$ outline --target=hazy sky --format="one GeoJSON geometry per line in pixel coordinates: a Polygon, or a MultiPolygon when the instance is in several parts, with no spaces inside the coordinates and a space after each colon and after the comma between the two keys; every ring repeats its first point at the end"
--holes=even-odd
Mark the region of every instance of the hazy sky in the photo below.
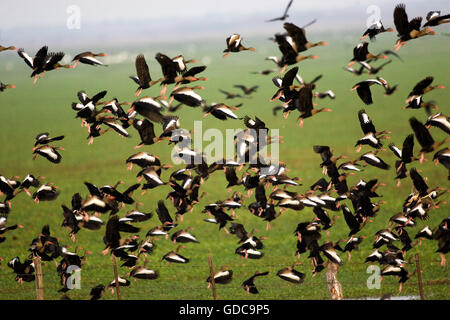
{"type": "MultiPolygon", "coordinates": [[[[167,0],[163,1],[143,0],[109,1],[75,0],[1,0],[0,5],[0,42],[19,42],[23,45],[36,45],[40,42],[65,44],[94,43],[100,39],[104,42],[135,42],[144,37],[157,41],[180,39],[190,36],[204,37],[237,32],[250,35],[261,34],[272,34],[276,31],[282,31],[281,22],[266,23],[265,20],[281,15],[289,0],[167,0]]],[[[374,11],[366,12],[374,5],[379,7],[381,17],[385,24],[392,25],[392,11],[397,3],[404,2],[411,18],[418,15],[425,16],[429,10],[440,10],[444,13],[450,12],[450,2],[446,0],[405,0],[401,1],[383,0],[319,0],[315,1],[305,0],[294,0],[288,21],[301,25],[317,17],[318,22],[310,27],[310,31],[333,31],[354,26],[363,26],[374,11]]]]}

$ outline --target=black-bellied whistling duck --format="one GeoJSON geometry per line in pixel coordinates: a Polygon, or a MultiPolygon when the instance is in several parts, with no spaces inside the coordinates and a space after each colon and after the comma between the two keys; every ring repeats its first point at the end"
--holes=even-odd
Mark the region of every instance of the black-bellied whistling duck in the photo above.
{"type": "Polygon", "coordinates": [[[272,69],[263,69],[265,70],[250,72],[253,74],[268,75],[274,72],[278,71],[278,69],[274,68],[272,69]]]}
{"type": "Polygon", "coordinates": [[[141,167],[142,168],[153,165],[157,165],[155,166],[161,165],[161,163],[158,156],[149,154],[148,152],[139,152],[135,154],[134,154],[127,158],[126,163],[128,163],[128,170],[132,170],[132,165],[135,164],[141,167]]]}
{"type": "Polygon", "coordinates": [[[292,265],[292,266],[285,268],[282,269],[277,272],[277,276],[284,280],[295,284],[299,284],[303,283],[304,279],[306,276],[305,274],[301,272],[294,269],[297,264],[301,264],[298,262],[292,265]]]}
{"type": "Polygon", "coordinates": [[[251,244],[247,243],[245,243],[238,247],[235,251],[235,253],[246,259],[261,259],[264,255],[264,253],[254,248],[251,244]]]}
{"type": "MultiPolygon", "coordinates": [[[[231,270],[228,267],[222,266],[219,271],[215,272],[213,276],[215,285],[216,284],[228,284],[232,281],[233,277],[233,271],[231,270]]],[[[206,280],[207,284],[208,282],[208,286],[207,288],[209,289],[212,283],[212,279],[210,275],[206,280]]]]}
{"type": "Polygon", "coordinates": [[[402,3],[397,5],[394,10],[393,16],[395,25],[397,30],[399,39],[397,41],[394,48],[397,51],[410,40],[419,38],[423,36],[436,34],[431,28],[427,27],[421,30],[422,17],[416,17],[409,21],[405,8],[405,4],[402,3]]]}
{"type": "Polygon", "coordinates": [[[106,247],[102,252],[103,256],[107,254],[109,250],[113,250],[117,248],[121,245],[121,238],[119,230],[119,218],[115,213],[114,215],[110,216],[106,226],[105,234],[103,238],[104,244],[105,242],[106,247]]]}
{"type": "Polygon", "coordinates": [[[241,119],[231,110],[237,110],[239,109],[234,106],[229,106],[223,103],[218,103],[220,104],[212,104],[209,106],[204,108],[205,113],[204,117],[208,116],[210,114],[217,118],[217,119],[224,120],[229,119],[227,118],[234,119],[241,119]]]}
{"type": "Polygon", "coordinates": [[[384,86],[382,82],[376,79],[370,79],[363,81],[356,84],[351,88],[351,91],[355,90],[356,88],[358,95],[365,104],[369,105],[373,103],[372,96],[370,89],[370,86],[376,84],[382,86],[384,86]]]}
{"type": "Polygon", "coordinates": [[[176,64],[177,68],[177,70],[179,73],[183,73],[188,70],[186,64],[191,63],[198,63],[198,60],[194,59],[190,59],[186,60],[185,59],[183,55],[179,55],[177,56],[172,58],[172,61],[176,64]]]}
{"type": "Polygon", "coordinates": [[[105,292],[105,287],[103,284],[99,284],[92,288],[91,289],[90,293],[91,299],[89,300],[99,300],[104,292],[105,292]]]}
{"type": "Polygon", "coordinates": [[[419,96],[415,96],[411,99],[407,99],[409,100],[409,104],[406,106],[402,108],[405,109],[424,109],[427,114],[431,116],[431,109],[433,108],[438,111],[438,108],[434,103],[433,101],[427,102],[423,100],[423,96],[421,95],[419,96]]]}
{"type": "Polygon", "coordinates": [[[56,151],[59,150],[65,150],[64,148],[60,147],[53,147],[49,145],[44,145],[42,146],[36,147],[33,152],[35,154],[33,158],[33,160],[35,160],[38,154],[44,157],[53,163],[60,163],[62,158],[62,156],[56,151]]]}
{"type": "Polygon", "coordinates": [[[385,90],[385,95],[389,95],[393,94],[396,90],[398,85],[390,86],[388,82],[384,79],[385,78],[380,77],[375,78],[382,83],[383,87],[385,90]]]}
{"type": "Polygon", "coordinates": [[[0,83],[0,92],[2,92],[7,89],[16,88],[16,86],[12,84],[5,84],[1,82],[0,83]]]}
{"type": "Polygon", "coordinates": [[[194,71],[189,75],[187,71],[180,76],[178,74],[177,68],[178,68],[176,63],[172,61],[169,57],[161,53],[156,53],[155,58],[161,66],[163,77],[160,84],[164,86],[159,94],[164,97],[168,84],[177,84],[177,88],[182,83],[187,83],[198,80],[193,74],[203,71],[206,67],[205,66],[199,67],[195,67],[194,71]]]}
{"type": "Polygon", "coordinates": [[[173,262],[174,263],[187,263],[191,260],[190,259],[183,256],[178,253],[178,252],[181,248],[185,248],[185,246],[184,245],[180,245],[173,251],[171,251],[164,255],[161,260],[165,260],[169,262],[169,263],[173,262]]]}
{"type": "Polygon", "coordinates": [[[432,152],[437,149],[443,144],[450,141],[450,138],[447,138],[439,142],[435,142],[433,138],[427,128],[419,121],[415,117],[409,118],[409,121],[411,126],[418,141],[422,148],[420,151],[420,163],[422,163],[424,159],[425,153],[432,152]]]}
{"type": "Polygon", "coordinates": [[[417,83],[409,94],[407,99],[404,103],[408,103],[413,99],[423,95],[426,93],[431,91],[435,89],[441,89],[445,88],[444,86],[440,85],[435,85],[431,86],[431,82],[432,83],[434,79],[432,76],[429,76],[417,83]]]}
{"type": "Polygon", "coordinates": [[[427,22],[423,25],[423,27],[436,26],[446,23],[450,23],[450,16],[449,14],[441,16],[441,12],[439,11],[429,11],[426,17],[427,22]]]}
{"type": "Polygon", "coordinates": [[[203,72],[206,68],[206,66],[197,66],[189,69],[185,71],[182,75],[183,75],[183,79],[180,79],[182,80],[177,82],[177,83],[182,84],[186,84],[195,81],[206,81],[210,80],[206,77],[201,76],[197,76],[198,73],[203,72]]]}
{"type": "Polygon", "coordinates": [[[238,34],[233,34],[227,38],[226,41],[227,48],[223,50],[224,54],[223,57],[227,57],[231,52],[239,52],[247,50],[254,51],[256,51],[256,49],[252,47],[246,47],[242,45],[242,39],[240,35],[238,34]]]}
{"type": "Polygon", "coordinates": [[[441,255],[441,266],[445,267],[446,261],[445,256],[450,250],[450,217],[445,217],[442,221],[433,231],[433,239],[438,241],[438,249],[435,251],[440,253],[441,255]]]}
{"type": "Polygon", "coordinates": [[[137,266],[130,272],[130,276],[136,279],[144,279],[151,280],[156,279],[159,277],[159,273],[157,271],[150,269],[148,269],[144,266],[137,266]]]}
{"type": "Polygon", "coordinates": [[[292,99],[298,95],[298,92],[294,90],[297,86],[293,84],[293,82],[297,75],[298,67],[294,67],[285,73],[282,79],[278,77],[273,78],[272,81],[279,89],[273,96],[271,100],[268,100],[271,102],[275,100],[280,99],[280,101],[286,102],[287,106],[284,111],[284,112],[288,113],[284,117],[287,118],[291,110],[295,109],[294,103],[290,103],[292,99]]]}
{"type": "Polygon", "coordinates": [[[282,16],[268,20],[266,20],[266,22],[281,21],[283,21],[289,17],[288,13],[287,15],[289,9],[291,6],[293,2],[293,0],[290,0],[284,11],[282,16]]]}
{"type": "Polygon", "coordinates": [[[369,27],[364,33],[360,40],[362,40],[369,36],[370,40],[375,40],[377,35],[384,32],[392,32],[396,31],[394,29],[390,27],[386,28],[384,26],[380,20],[378,20],[370,26],[369,27]]]}
{"type": "MultiPolygon", "coordinates": [[[[230,228],[230,233],[235,235],[240,239],[238,243],[241,243],[247,245],[252,248],[257,249],[261,249],[264,247],[263,243],[260,239],[253,235],[253,234],[255,230],[250,231],[252,232],[247,232],[242,224],[236,223],[232,223],[232,224],[230,228]]],[[[263,237],[265,238],[260,238],[264,240],[267,238],[263,237]]]]}
{"type": "Polygon", "coordinates": [[[351,259],[351,251],[356,250],[360,247],[359,246],[363,240],[363,239],[367,238],[365,236],[355,237],[353,234],[346,243],[346,244],[343,250],[341,251],[346,252],[347,252],[348,257],[348,261],[352,260],[351,259]]]}
{"type": "Polygon", "coordinates": [[[257,277],[265,276],[269,274],[269,272],[267,271],[265,272],[257,272],[248,279],[244,281],[241,285],[248,294],[252,293],[253,294],[258,294],[259,292],[254,282],[257,277]]]}
{"type": "Polygon", "coordinates": [[[22,181],[20,184],[19,189],[21,189],[25,191],[30,197],[31,195],[28,189],[31,187],[39,187],[41,181],[37,180],[45,177],[39,177],[37,178],[32,175],[33,174],[28,174],[22,181]]]}
{"type": "Polygon", "coordinates": [[[49,137],[49,133],[47,132],[45,133],[41,133],[36,136],[35,140],[36,140],[34,145],[35,147],[41,144],[42,145],[48,144],[54,141],[58,141],[64,139],[64,135],[59,136],[51,138],[49,137]]]}
{"type": "Polygon", "coordinates": [[[242,90],[245,95],[249,95],[253,93],[257,90],[259,86],[256,85],[248,88],[247,86],[243,85],[234,85],[235,88],[238,88],[242,90]]]}
{"type": "Polygon", "coordinates": [[[154,81],[152,79],[150,75],[149,68],[146,62],[145,58],[143,54],[140,54],[136,57],[135,64],[137,76],[135,78],[134,76],[130,77],[132,80],[136,82],[139,86],[137,90],[136,91],[135,95],[138,96],[140,95],[143,89],[146,89],[163,80],[161,79],[154,81]]]}
{"type": "Polygon", "coordinates": [[[328,45],[328,43],[323,41],[320,41],[315,43],[309,42],[306,38],[305,32],[304,28],[301,28],[297,26],[292,23],[284,23],[283,25],[284,29],[288,32],[289,36],[291,36],[294,43],[296,52],[301,52],[317,46],[328,45]]]}
{"type": "Polygon", "coordinates": [[[36,191],[32,196],[32,197],[37,204],[40,201],[50,201],[54,200],[58,197],[59,193],[59,192],[55,186],[44,184],[36,190],[36,191]]]}
{"type": "Polygon", "coordinates": [[[19,257],[14,257],[16,258],[11,259],[7,264],[13,271],[16,274],[15,281],[22,283],[23,281],[28,282],[34,281],[35,277],[34,273],[35,269],[34,263],[32,259],[29,259],[25,260],[22,264],[19,257]]]}
{"type": "Polygon", "coordinates": [[[374,125],[372,121],[364,109],[361,109],[358,113],[358,117],[360,124],[360,126],[364,134],[364,137],[360,139],[356,142],[355,146],[359,146],[356,151],[357,152],[361,151],[362,145],[368,145],[379,150],[382,146],[380,139],[389,139],[390,137],[384,135],[390,133],[390,131],[386,130],[379,132],[377,132],[374,125]]]}
{"type": "Polygon", "coordinates": [[[408,271],[402,266],[397,266],[389,265],[381,271],[381,276],[392,275],[399,277],[400,277],[399,282],[399,292],[401,292],[403,283],[405,283],[415,272],[412,274],[408,273],[408,271]]]}
{"type": "Polygon", "coordinates": [[[336,251],[335,244],[331,242],[327,242],[325,243],[319,247],[319,250],[328,258],[330,262],[341,265],[343,264],[342,260],[339,256],[336,251]]]}
{"type": "Polygon", "coordinates": [[[316,96],[321,99],[327,98],[327,97],[331,99],[335,99],[335,93],[331,90],[327,90],[323,92],[316,92],[315,95],[316,96]]]}
{"type": "Polygon", "coordinates": [[[23,51],[25,50],[21,48],[18,50],[18,54],[25,62],[32,70],[33,68],[32,78],[34,75],[34,83],[36,83],[37,79],[37,75],[43,72],[45,67],[48,49],[47,45],[39,49],[34,58],[31,58],[28,54],[23,51]]]}
{"type": "Polygon", "coordinates": [[[362,61],[358,61],[359,64],[365,69],[366,69],[369,75],[377,74],[380,71],[384,69],[384,67],[392,62],[392,60],[388,60],[387,62],[381,64],[380,66],[376,67],[371,66],[368,62],[362,61]]]}
{"type": "Polygon", "coordinates": [[[437,127],[441,129],[448,134],[450,134],[450,118],[445,115],[441,113],[435,113],[437,114],[430,115],[424,125],[429,129],[431,125],[432,126],[437,127]]]}
{"type": "Polygon", "coordinates": [[[151,145],[159,141],[156,136],[154,130],[154,126],[152,122],[147,119],[142,119],[136,120],[136,118],[133,122],[134,127],[138,132],[140,136],[141,140],[141,142],[136,146],[133,148],[137,149],[143,146],[144,145],[151,145]]]}
{"type": "Polygon", "coordinates": [[[221,89],[219,89],[220,92],[226,95],[225,99],[230,99],[239,98],[243,97],[239,94],[235,94],[221,89]]]}
{"type": "Polygon", "coordinates": [[[315,86],[314,84],[308,84],[301,88],[299,92],[299,96],[297,108],[301,113],[298,119],[300,119],[299,125],[300,129],[303,125],[304,119],[311,117],[316,114],[323,112],[329,112],[333,111],[329,108],[325,108],[315,109],[312,100],[312,91],[315,86]]]}
{"type": "Polygon", "coordinates": [[[78,63],[81,63],[95,66],[99,65],[103,66],[107,66],[97,59],[95,58],[98,57],[102,57],[107,56],[107,54],[102,52],[100,53],[95,53],[88,51],[76,55],[71,61],[75,61],[72,67],[72,69],[76,67],[78,63]]]}
{"type": "Polygon", "coordinates": [[[196,89],[204,89],[204,87],[200,86],[195,86],[193,87],[181,87],[172,91],[170,95],[170,99],[169,103],[171,103],[174,99],[182,103],[191,107],[196,107],[200,106],[203,107],[207,106],[205,101],[199,94],[194,91],[196,89]]]}
{"type": "Polygon", "coordinates": [[[415,236],[415,239],[419,239],[419,245],[421,244],[421,240],[423,239],[427,239],[432,240],[433,238],[433,232],[428,225],[427,225],[419,231],[417,233],[415,236]]]}
{"type": "Polygon", "coordinates": [[[158,123],[164,124],[165,118],[161,112],[162,108],[159,102],[155,98],[147,97],[143,97],[133,102],[131,106],[127,112],[130,116],[134,111],[150,120],[150,121],[158,123]]]}
{"type": "Polygon", "coordinates": [[[313,151],[321,155],[322,162],[319,166],[323,168],[323,174],[327,174],[327,170],[328,166],[334,164],[339,160],[346,157],[345,155],[335,156],[333,156],[333,153],[329,146],[324,146],[317,145],[313,146],[313,151]]]}
{"type": "Polygon", "coordinates": [[[7,47],[0,45],[0,52],[10,50],[18,50],[17,47],[13,46],[9,46],[7,47]]]}
{"type": "Polygon", "coordinates": [[[49,53],[46,59],[46,63],[44,69],[44,74],[46,70],[47,71],[55,70],[61,68],[66,68],[70,69],[73,67],[69,64],[63,64],[59,63],[63,58],[65,54],[62,52],[59,52],[55,53],[49,53]]]}
{"type": "Polygon", "coordinates": [[[379,150],[377,150],[373,152],[368,152],[362,155],[359,159],[359,160],[364,161],[368,164],[384,170],[387,170],[391,167],[379,157],[378,158],[377,154],[379,150]]]}
{"type": "Polygon", "coordinates": [[[23,226],[17,224],[8,226],[8,227],[6,226],[7,222],[7,217],[0,217],[0,243],[4,242],[5,241],[5,237],[2,235],[11,230],[14,230],[18,228],[23,228],[23,226]]]}
{"type": "Polygon", "coordinates": [[[450,148],[447,147],[438,151],[434,154],[433,159],[436,166],[439,162],[440,163],[449,170],[448,180],[450,180],[450,148]]]}
{"type": "Polygon", "coordinates": [[[199,243],[199,242],[196,237],[189,232],[189,229],[184,229],[186,230],[180,230],[171,235],[171,240],[175,243],[185,243],[190,242],[195,243],[199,243]]]}
{"type": "Polygon", "coordinates": [[[386,55],[382,54],[375,55],[369,52],[368,49],[368,42],[362,42],[357,45],[353,50],[353,57],[350,61],[347,66],[350,67],[359,61],[364,61],[376,59],[386,59],[387,57],[386,55]]]}

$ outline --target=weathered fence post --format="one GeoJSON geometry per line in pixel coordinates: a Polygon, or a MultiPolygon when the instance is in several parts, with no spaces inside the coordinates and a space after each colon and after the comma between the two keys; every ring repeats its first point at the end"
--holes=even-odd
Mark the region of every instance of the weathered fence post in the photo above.
{"type": "Polygon", "coordinates": [[[419,255],[416,253],[415,259],[416,263],[416,269],[418,280],[419,291],[421,300],[425,300],[424,299],[423,287],[421,270],[420,266],[419,255]]]}
{"type": "Polygon", "coordinates": [[[214,276],[214,272],[212,263],[212,259],[210,255],[208,258],[209,262],[209,266],[210,272],[211,281],[213,297],[214,300],[217,300],[216,290],[214,276]]]}
{"type": "Polygon", "coordinates": [[[36,295],[36,299],[39,300],[44,300],[44,287],[42,269],[41,259],[38,255],[34,255],[33,260],[35,271],[35,275],[36,295]]]}
{"type": "Polygon", "coordinates": [[[118,277],[118,273],[117,269],[116,258],[114,254],[113,253],[111,254],[113,267],[114,273],[115,283],[117,295],[117,299],[120,300],[121,300],[120,291],[120,289],[118,277]]]}
{"type": "Polygon", "coordinates": [[[342,287],[340,283],[337,278],[337,274],[339,267],[339,265],[335,263],[329,262],[327,266],[326,276],[327,286],[329,291],[331,295],[331,299],[334,300],[342,300],[343,298],[343,294],[342,287]]]}

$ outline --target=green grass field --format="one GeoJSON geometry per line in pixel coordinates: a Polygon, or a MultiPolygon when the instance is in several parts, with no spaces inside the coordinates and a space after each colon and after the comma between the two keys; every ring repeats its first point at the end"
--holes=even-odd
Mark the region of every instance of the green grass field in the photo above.
{"type": "MultiPolygon", "coordinates": [[[[0,299],[35,299],[35,282],[18,284],[6,262],[18,255],[23,260],[29,255],[28,247],[44,225],[49,224],[53,235],[64,245],[83,248],[91,251],[81,272],[81,289],[67,292],[72,299],[89,299],[89,289],[100,283],[107,285],[114,279],[110,255],[102,256],[104,228],[98,231],[83,229],[78,233],[76,244],[69,238],[68,231],[60,226],[63,219],[61,204],[69,205],[73,193],[89,194],[83,182],[88,181],[100,186],[122,180],[126,182],[119,190],[136,182],[137,166],[128,172],[125,159],[136,151],[132,148],[140,142],[136,131],[130,127],[131,139],[123,138],[112,132],[95,139],[93,145],[88,145],[86,128],[81,128],[70,103],[77,101],[77,92],[84,89],[90,96],[102,90],[108,90],[107,99],[116,97],[121,101],[133,101],[136,87],[127,77],[135,73],[133,62],[111,65],[105,68],[80,65],[74,70],[60,70],[49,72],[34,86],[30,77],[31,70],[13,52],[0,53],[0,62],[14,60],[15,69],[1,72],[1,81],[15,84],[17,88],[0,93],[0,174],[8,177],[32,175],[46,177],[45,182],[53,182],[59,187],[60,195],[55,201],[36,204],[23,192],[13,199],[7,225],[21,223],[25,228],[6,233],[7,240],[0,245],[0,299]],[[65,139],[55,144],[64,148],[62,163],[55,165],[40,156],[33,161],[32,148],[36,134],[47,131],[53,136],[65,134],[65,139]]],[[[298,128],[297,113],[292,113],[288,119],[272,116],[272,108],[277,102],[268,102],[276,89],[270,80],[275,74],[267,76],[255,75],[250,72],[274,67],[264,57],[280,54],[276,45],[266,40],[245,39],[246,44],[255,46],[258,51],[233,54],[223,60],[224,41],[198,45],[191,58],[209,57],[210,62],[204,74],[210,81],[200,83],[207,89],[199,91],[207,102],[243,103],[237,115],[259,116],[272,129],[278,129],[284,141],[279,150],[280,160],[286,162],[290,176],[302,178],[302,186],[288,188],[302,194],[322,175],[319,155],[313,152],[312,145],[330,145],[336,155],[345,154],[351,159],[358,157],[353,144],[362,136],[357,113],[364,107],[378,130],[391,130],[391,141],[400,146],[411,130],[407,119],[413,116],[424,122],[427,116],[423,110],[402,110],[407,95],[416,83],[431,74],[437,83],[450,86],[448,59],[450,44],[439,35],[410,42],[399,51],[403,62],[396,59],[379,74],[392,84],[399,84],[397,93],[384,97],[382,87],[372,87],[374,104],[366,107],[351,89],[354,84],[371,76],[356,77],[342,69],[352,57],[352,49],[360,37],[354,36],[314,39],[328,41],[330,46],[311,49],[320,59],[300,62],[299,73],[307,81],[323,73],[317,87],[321,91],[332,89],[336,94],[336,99],[315,100],[319,107],[328,107],[334,110],[305,120],[303,128],[298,128]],[[233,84],[259,85],[257,93],[246,99],[226,100],[218,90],[236,91],[233,84]]],[[[237,222],[244,224],[247,230],[258,229],[257,236],[267,236],[262,260],[241,259],[234,251],[237,247],[237,238],[203,221],[207,214],[201,213],[205,204],[228,198],[225,176],[218,170],[199,189],[208,192],[192,212],[185,214],[184,221],[178,228],[193,227],[200,244],[188,244],[179,253],[191,259],[187,265],[169,264],[160,257],[177,246],[163,239],[154,239],[157,246],[147,266],[160,272],[160,279],[131,281],[131,286],[121,289],[122,299],[212,299],[211,291],[206,289],[209,272],[207,256],[212,256],[214,267],[227,266],[235,273],[231,284],[218,286],[218,299],[329,299],[324,271],[312,278],[312,266],[305,253],[296,269],[306,273],[304,284],[296,285],[283,281],[276,276],[277,271],[297,261],[294,231],[299,222],[311,221],[314,215],[310,207],[298,212],[289,210],[272,222],[272,230],[265,231],[265,222],[249,213],[245,207],[237,211],[237,222]],[[269,275],[257,280],[259,295],[248,295],[239,285],[256,271],[270,271],[269,275]]],[[[346,298],[380,297],[384,293],[398,294],[398,281],[393,277],[385,277],[380,289],[368,289],[365,257],[371,253],[375,232],[388,226],[389,217],[401,211],[403,201],[412,190],[412,181],[407,177],[397,189],[393,166],[388,172],[368,166],[361,172],[348,178],[349,186],[361,179],[367,180],[375,178],[387,185],[377,189],[386,203],[382,206],[379,215],[358,234],[368,236],[348,262],[346,254],[340,254],[344,261],[338,275],[346,298]]],[[[448,267],[441,267],[436,241],[426,241],[407,252],[407,259],[419,254],[425,282],[449,277],[448,267]]],[[[192,129],[194,120],[203,120],[203,128],[243,128],[243,120],[221,121],[212,117],[203,118],[202,110],[185,107],[178,113],[183,128],[192,129]]],[[[186,47],[163,46],[156,48],[133,48],[134,55],[144,52],[153,78],[159,78],[161,71],[153,55],[159,51],[171,56],[182,53],[189,59],[186,47]]],[[[446,169],[441,165],[435,167],[428,153],[429,161],[416,165],[428,179],[429,186],[449,188],[446,169]]],[[[61,287],[54,262],[43,264],[45,299],[59,299],[61,287]]],[[[144,203],[139,209],[144,212],[154,211],[158,200],[165,198],[171,188],[162,186],[141,195],[139,191],[134,193],[135,200],[144,203]]],[[[432,210],[428,221],[418,221],[417,226],[407,230],[412,238],[426,223],[433,229],[449,214],[448,205],[441,204],[438,209],[432,210]]],[[[342,216],[330,230],[330,236],[323,232],[320,242],[347,239],[348,228],[342,216]]],[[[426,299],[450,299],[448,284],[424,285],[426,299]]],[[[434,100],[441,111],[448,114],[448,88],[427,93],[425,100],[434,100]]],[[[159,156],[164,163],[170,163],[170,147],[164,142],[140,149],[159,156]]],[[[390,34],[380,36],[369,48],[375,52],[394,47],[395,37],[390,34]]],[[[417,277],[413,276],[404,286],[401,295],[418,295],[417,277]]],[[[141,228],[139,235],[143,238],[150,228],[159,224],[156,215],[151,220],[135,225],[141,228]]],[[[379,154],[392,167],[396,158],[388,149],[379,154]]],[[[445,139],[445,133],[433,127],[431,131],[435,140],[445,139]]],[[[142,95],[157,96],[160,90],[158,86],[143,91],[142,95]]],[[[118,212],[121,217],[135,206],[131,205],[118,212]]],[[[162,180],[167,181],[172,169],[162,174],[162,180]]],[[[126,276],[128,269],[119,267],[119,275],[126,276]]],[[[101,299],[116,299],[108,291],[101,299]]],[[[415,271],[415,263],[406,266],[409,272],[415,271]]],[[[173,207],[167,199],[166,204],[173,215],[173,207]]],[[[245,201],[245,206],[255,200],[253,196],[245,201]]],[[[232,190],[244,191],[240,185],[232,190]]],[[[106,223],[108,214],[101,217],[106,223]]],[[[419,150],[415,139],[415,153],[419,150]]],[[[341,211],[329,213],[342,215],[341,211]]],[[[365,146],[362,152],[371,150],[365,146]]]]}

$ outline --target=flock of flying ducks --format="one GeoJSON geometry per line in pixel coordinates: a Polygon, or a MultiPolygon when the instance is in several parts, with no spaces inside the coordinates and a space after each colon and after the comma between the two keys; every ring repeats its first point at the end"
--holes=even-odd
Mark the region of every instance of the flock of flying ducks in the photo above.
{"type": "MultiPolygon", "coordinates": [[[[224,172],[229,192],[243,186],[244,193],[236,190],[228,197],[206,205],[201,212],[208,215],[204,222],[218,225],[218,229],[236,236],[239,241],[234,253],[245,259],[263,259],[264,237],[257,237],[254,229],[248,232],[243,224],[239,223],[236,211],[243,210],[267,222],[267,233],[271,228],[269,223],[287,211],[301,211],[310,206],[315,214],[314,220],[300,222],[293,232],[297,245],[297,256],[307,252],[313,266],[312,275],[322,271],[330,263],[344,264],[337,251],[347,252],[349,261],[352,253],[367,236],[360,234],[366,224],[372,222],[379,213],[385,201],[376,201],[378,187],[382,185],[377,179],[363,180],[352,186],[347,185],[347,177],[361,171],[361,164],[389,171],[390,167],[378,154],[384,149],[382,139],[389,139],[389,130],[378,131],[365,109],[358,111],[358,117],[363,135],[355,143],[357,153],[366,145],[368,151],[351,161],[337,162],[347,157],[343,155],[336,156],[329,146],[313,146],[313,152],[320,155],[322,172],[329,180],[322,178],[310,186],[308,191],[303,194],[288,189],[299,185],[299,177],[288,177],[286,163],[276,166],[266,159],[250,164],[268,144],[281,141],[282,137],[269,136],[269,127],[258,117],[239,117],[234,112],[240,107],[218,103],[208,104],[196,90],[203,90],[203,86],[187,86],[192,82],[209,80],[199,75],[207,66],[188,67],[195,59],[185,60],[182,54],[172,58],[158,52],[154,58],[161,65],[162,77],[153,81],[144,54],[137,55],[135,62],[136,75],[129,78],[137,85],[134,102],[119,102],[117,98],[101,101],[107,94],[106,89],[91,96],[82,90],[77,93],[78,101],[70,105],[87,130],[89,143],[111,130],[125,137],[131,137],[128,131],[132,126],[139,133],[140,141],[135,149],[165,141],[176,146],[178,157],[186,161],[186,165],[173,171],[167,180],[161,174],[173,166],[161,162],[158,156],[144,151],[132,154],[123,162],[131,170],[138,166],[137,181],[120,190],[123,181],[100,187],[85,181],[87,192],[74,193],[70,206],[62,205],[62,226],[67,228],[69,237],[76,243],[76,234],[84,229],[98,231],[105,225],[103,254],[112,253],[123,262],[120,268],[128,268],[130,272],[119,278],[119,286],[130,286],[129,278],[150,280],[159,278],[159,272],[148,267],[147,255],[155,254],[155,238],[170,239],[177,248],[160,256],[169,263],[189,263],[188,246],[200,243],[190,227],[183,227],[183,215],[193,210],[207,193],[201,191],[202,184],[213,175],[224,172]],[[182,106],[202,109],[205,116],[211,115],[221,120],[243,120],[245,127],[235,138],[237,157],[208,164],[205,154],[192,150],[190,132],[182,128],[176,112],[182,106]],[[141,238],[136,224],[153,218],[153,212],[142,212],[132,194],[139,189],[143,192],[163,186],[171,188],[166,198],[172,203],[174,210],[169,210],[164,200],[158,200],[156,212],[158,223],[141,238]],[[348,238],[336,242],[320,241],[323,230],[328,234],[341,210],[349,230],[348,238]],[[162,87],[158,97],[139,96],[158,83],[162,87]],[[269,137],[267,141],[260,141],[255,131],[264,131],[269,137]],[[131,205],[136,206],[120,218],[121,209],[131,205]],[[167,98],[166,93],[169,85],[175,86],[167,98]],[[155,134],[155,125],[161,126],[161,134],[155,134]],[[254,200],[244,205],[244,200],[252,198],[254,192],[254,200]],[[343,202],[351,201],[353,211],[343,202]],[[107,223],[100,219],[109,214],[107,223]],[[238,174],[246,164],[248,169],[238,174]],[[337,212],[331,218],[329,211],[337,212]]],[[[424,239],[436,241],[443,266],[450,247],[449,216],[433,229],[428,225],[416,233],[414,243],[406,230],[415,226],[418,220],[426,220],[430,212],[444,202],[438,199],[448,191],[439,187],[430,188],[420,169],[410,167],[415,161],[422,162],[427,154],[434,153],[433,160],[450,170],[450,148],[440,148],[450,140],[434,141],[430,127],[450,133],[450,121],[443,113],[430,114],[435,105],[422,101],[426,93],[444,86],[432,84],[431,76],[417,83],[407,98],[405,108],[424,108],[429,116],[424,123],[412,116],[409,121],[412,131],[405,139],[401,149],[391,143],[388,147],[398,159],[395,163],[395,175],[399,185],[401,180],[410,177],[414,187],[412,192],[405,197],[401,212],[391,217],[389,226],[374,234],[373,251],[364,262],[376,262],[384,266],[381,276],[395,275],[399,277],[400,288],[413,275],[407,271],[407,252],[424,239]],[[420,145],[420,152],[414,156],[414,136],[420,145]]],[[[316,59],[315,55],[302,55],[310,48],[327,45],[325,41],[311,42],[307,40],[305,30],[292,23],[283,23],[285,33],[277,33],[273,39],[282,54],[281,58],[270,57],[280,75],[272,79],[277,89],[270,101],[280,100],[284,104],[274,108],[274,114],[281,110],[286,119],[291,112],[298,112],[299,127],[304,126],[302,121],[330,108],[315,108],[314,98],[335,98],[333,91],[316,92],[316,84],[321,75],[307,83],[299,76],[296,64],[306,59],[316,59]]],[[[7,262],[19,282],[35,281],[33,257],[38,255],[44,261],[55,261],[63,292],[67,292],[67,269],[71,264],[83,268],[88,253],[69,252],[67,246],[51,235],[47,224],[29,246],[30,256],[22,263],[18,256],[7,262]]],[[[7,217],[12,207],[11,201],[23,191],[37,202],[55,200],[59,194],[58,187],[40,182],[44,177],[29,175],[22,181],[0,175],[0,193],[6,197],[0,203],[0,242],[6,241],[5,232],[24,227],[20,225],[7,226],[7,217]]],[[[15,50],[31,69],[34,83],[48,71],[64,68],[74,69],[77,64],[104,65],[97,57],[107,56],[103,53],[84,52],[75,56],[72,65],[60,65],[64,52],[48,52],[47,46],[42,47],[33,58],[22,49],[0,46],[0,51],[15,50]]],[[[408,21],[404,4],[395,6],[394,21],[399,38],[393,49],[398,50],[409,41],[435,33],[430,27],[450,22],[450,15],[441,16],[439,12],[430,12],[423,27],[419,17],[408,21]]],[[[375,69],[370,63],[391,54],[401,59],[394,51],[387,50],[378,54],[369,53],[367,41],[354,47],[353,57],[345,69],[355,74],[377,74],[387,63],[375,69]],[[357,62],[362,67],[358,72],[352,68],[357,62]]],[[[51,137],[48,133],[37,134],[33,149],[34,157],[41,156],[56,164],[62,162],[61,147],[53,146],[53,142],[63,140],[64,136],[51,137]]],[[[370,87],[375,84],[382,86],[388,96],[397,90],[381,77],[358,82],[353,88],[367,106],[373,103],[370,87]]],[[[301,285],[307,275],[295,269],[297,262],[275,273],[285,281],[301,285]]],[[[243,46],[241,35],[233,34],[227,38],[224,56],[255,48],[243,46]]],[[[384,32],[394,32],[394,28],[387,28],[379,21],[365,31],[361,40],[368,37],[372,40],[384,32]]],[[[247,293],[258,294],[255,279],[268,275],[269,271],[257,271],[241,285],[247,293]]],[[[233,271],[224,266],[214,274],[214,283],[227,284],[233,280],[233,271]]],[[[108,284],[100,284],[91,289],[91,299],[100,299],[105,289],[115,289],[115,280],[108,284]]],[[[246,96],[256,93],[258,87],[236,86],[246,96]]],[[[227,100],[243,96],[221,90],[227,100]]],[[[286,19],[291,0],[282,16],[268,21],[282,21],[286,19]]],[[[0,92],[15,86],[8,84],[0,84],[0,92]]],[[[209,276],[206,280],[209,286],[213,280],[209,276]]],[[[271,74],[271,70],[260,74],[271,74]]]]}

